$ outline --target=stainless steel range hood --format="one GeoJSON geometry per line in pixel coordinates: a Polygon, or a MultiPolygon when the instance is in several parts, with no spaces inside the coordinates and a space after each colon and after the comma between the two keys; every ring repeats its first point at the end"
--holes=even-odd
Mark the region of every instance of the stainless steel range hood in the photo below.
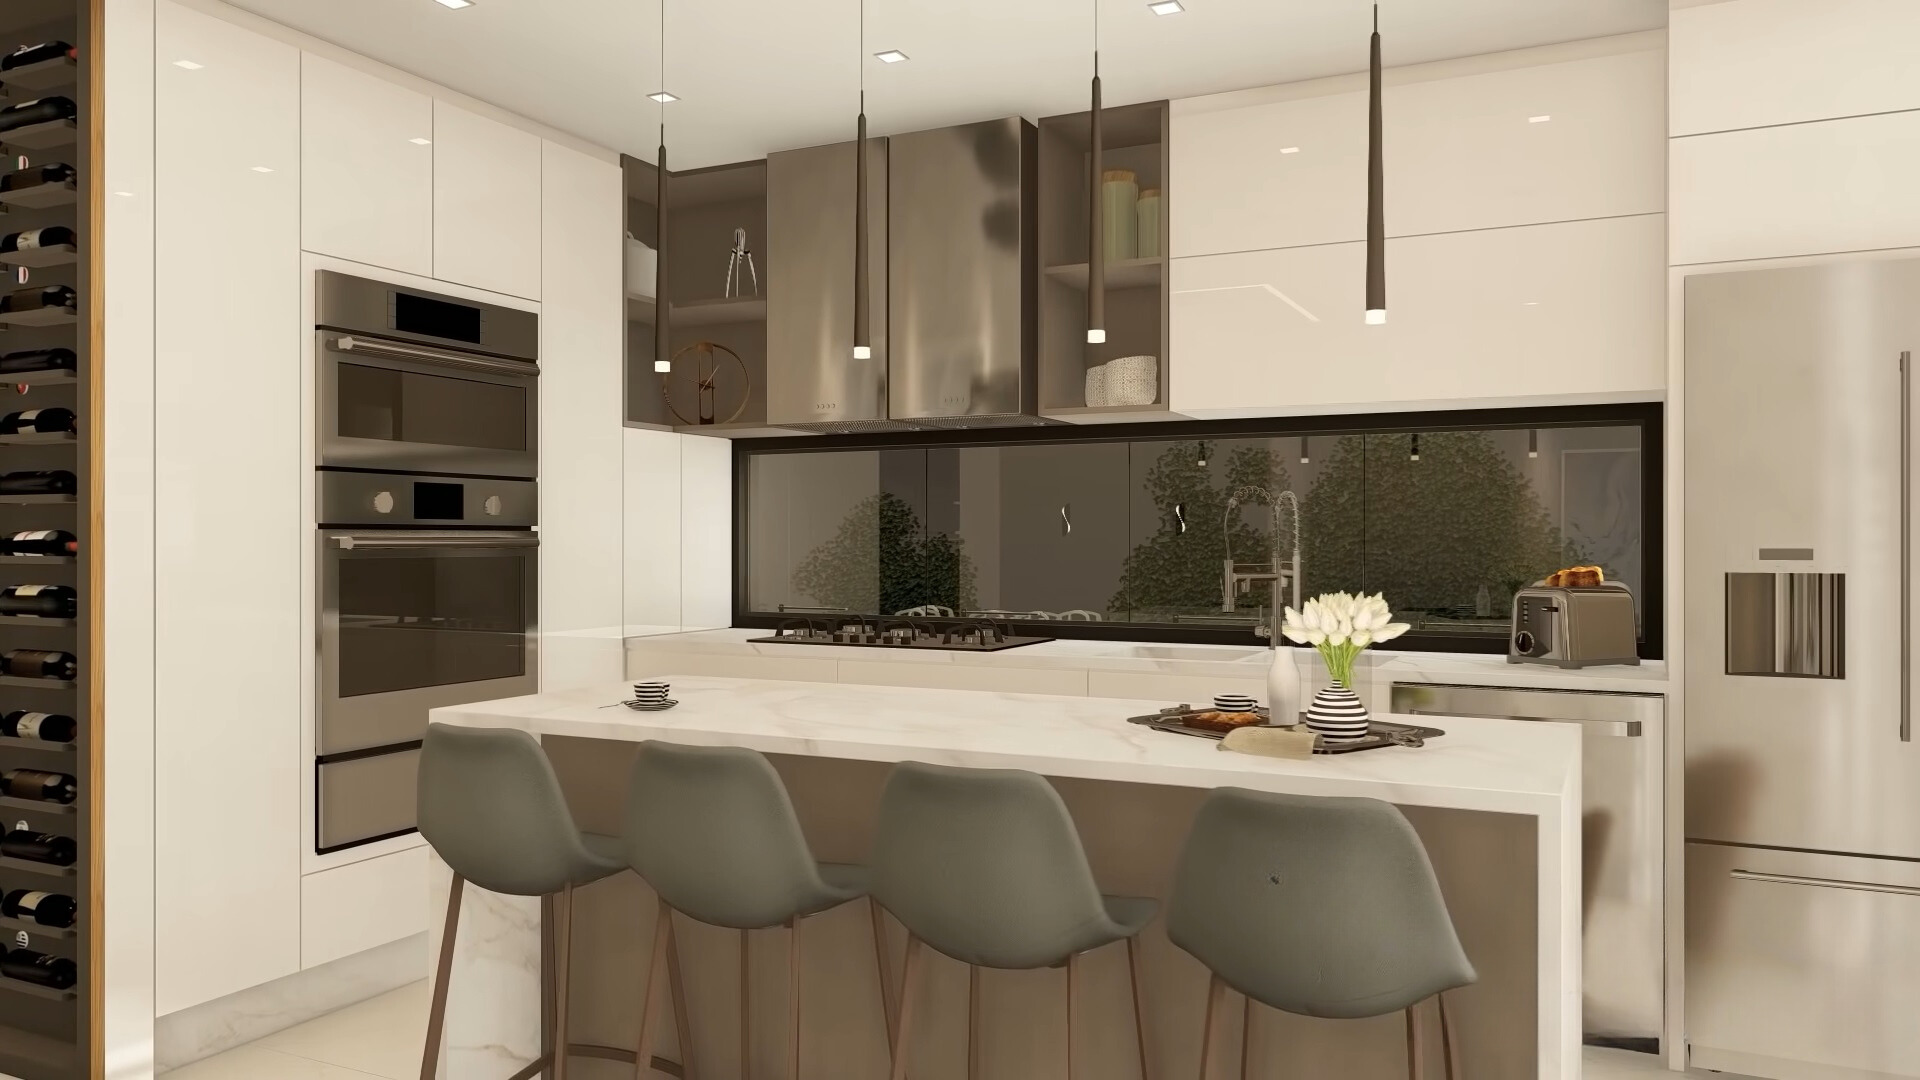
{"type": "Polygon", "coordinates": [[[868,162],[875,189],[886,192],[883,208],[869,202],[873,238],[885,249],[870,254],[875,286],[872,361],[853,361],[851,343],[853,152],[851,143],[769,156],[769,247],[772,266],[769,315],[769,423],[810,430],[858,431],[1049,424],[1037,414],[1036,128],[1018,117],[891,137],[868,162]]]}

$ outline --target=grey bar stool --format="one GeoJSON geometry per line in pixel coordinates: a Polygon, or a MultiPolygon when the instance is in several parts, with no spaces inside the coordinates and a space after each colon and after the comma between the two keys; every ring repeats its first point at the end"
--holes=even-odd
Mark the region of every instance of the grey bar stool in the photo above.
{"type": "MultiPolygon", "coordinates": [[[[1457,1051],[1443,992],[1473,983],[1477,976],[1459,942],[1423,843],[1397,807],[1374,799],[1289,796],[1223,787],[1204,800],[1183,849],[1168,909],[1168,936],[1212,971],[1199,1077],[1206,1079],[1227,987],[1245,995],[1244,1015],[1250,1018],[1253,1001],[1288,1013],[1323,1018],[1368,1018],[1406,1010],[1410,1076],[1422,1080],[1420,1003],[1438,997],[1448,1078],[1458,1077],[1457,1051]]],[[[1247,1049],[1243,1035],[1240,1076],[1246,1077],[1247,1049]]]]}
{"type": "Polygon", "coordinates": [[[1079,836],[1062,798],[1042,776],[1024,771],[956,768],[904,762],[891,774],[881,801],[874,857],[874,895],[909,931],[904,981],[893,1048],[892,1080],[904,1078],[924,944],[969,966],[968,1078],[977,1078],[980,1025],[980,968],[1019,970],[1065,966],[1067,974],[1067,1079],[1074,1078],[1073,1020],[1080,954],[1117,942],[1127,942],[1141,1077],[1147,1074],[1137,935],[1151,922],[1158,908],[1154,900],[1101,896],[1079,836]]]}
{"type": "MultiPolygon", "coordinates": [[[[742,1077],[750,1073],[751,1045],[748,932],[784,926],[789,930],[789,1076],[798,1080],[800,1061],[800,923],[806,918],[868,895],[866,867],[819,863],[812,855],[784,783],[764,755],[744,748],[705,748],[649,741],[641,746],[631,772],[623,837],[625,861],[657,892],[659,905],[643,1004],[637,1062],[651,1059],[657,975],[663,952],[671,970],[678,967],[673,915],[677,912],[704,924],[739,930],[742,1077]]],[[[884,937],[879,912],[869,899],[883,1015],[889,1014],[884,937]]],[[[676,976],[675,1012],[684,1063],[691,1072],[690,1026],[676,976]]]]}
{"type": "Polygon", "coordinates": [[[555,961],[543,996],[553,1003],[552,1034],[540,1058],[512,1078],[523,1080],[551,1067],[554,1080],[565,1079],[569,1054],[624,1059],[624,1052],[608,1047],[568,1044],[568,979],[574,888],[626,870],[612,838],[583,834],[576,828],[552,768],[538,742],[526,732],[429,724],[420,761],[418,808],[419,830],[453,872],[421,1071],[422,1080],[434,1080],[442,1043],[451,970],[464,886],[468,880],[486,891],[509,895],[554,898],[555,961]]]}

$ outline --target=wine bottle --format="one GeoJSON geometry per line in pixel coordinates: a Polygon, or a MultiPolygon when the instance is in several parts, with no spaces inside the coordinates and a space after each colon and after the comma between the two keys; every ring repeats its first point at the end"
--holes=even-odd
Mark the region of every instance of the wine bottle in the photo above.
{"type": "Polygon", "coordinates": [[[56,225],[13,233],[0,238],[0,254],[7,254],[65,245],[73,245],[77,243],[76,231],[66,226],[56,225]]]}
{"type": "Polygon", "coordinates": [[[70,775],[31,769],[14,769],[0,773],[0,793],[11,798],[50,802],[70,806],[78,797],[77,779],[70,775]]]}
{"type": "Polygon", "coordinates": [[[77,553],[77,540],[74,535],[63,530],[30,530],[16,533],[11,536],[0,536],[0,556],[70,556],[77,553]]]}
{"type": "Polygon", "coordinates": [[[46,165],[29,167],[17,170],[0,178],[0,192],[22,190],[49,184],[77,184],[77,171],[72,165],[64,163],[52,163],[46,165]]]}
{"type": "Polygon", "coordinates": [[[0,896],[0,916],[55,928],[69,928],[74,925],[78,910],[77,902],[73,897],[62,894],[21,890],[16,890],[0,896]]]}
{"type": "Polygon", "coordinates": [[[16,830],[0,836],[0,857],[11,858],[65,867],[73,865],[77,858],[77,847],[71,838],[57,835],[16,830]]]}
{"type": "Polygon", "coordinates": [[[0,435],[31,433],[65,433],[74,431],[76,418],[73,410],[61,407],[17,411],[0,418],[0,435]]]}
{"type": "Polygon", "coordinates": [[[57,743],[72,743],[77,735],[77,722],[69,715],[15,710],[0,717],[0,736],[57,743]]]}
{"type": "Polygon", "coordinates": [[[35,44],[23,45],[0,60],[0,72],[10,71],[19,68],[63,57],[71,59],[77,58],[77,49],[66,42],[57,40],[35,44]]]}
{"type": "Polygon", "coordinates": [[[0,110],[0,133],[45,122],[64,120],[73,120],[77,118],[77,106],[71,99],[60,96],[51,96],[25,102],[0,110]]]}
{"type": "Polygon", "coordinates": [[[60,619],[71,619],[77,616],[77,593],[72,587],[61,585],[19,585],[0,588],[0,616],[60,619]]]}
{"type": "Polygon", "coordinates": [[[74,494],[78,483],[73,473],[65,470],[15,472],[0,474],[0,495],[74,494]]]}
{"type": "Polygon", "coordinates": [[[10,650],[0,657],[0,673],[14,677],[71,680],[77,676],[77,658],[68,652],[41,650],[22,650],[10,650]]]}
{"type": "Polygon", "coordinates": [[[77,967],[72,960],[39,953],[24,949],[16,949],[0,957],[0,974],[5,977],[59,990],[70,989],[77,982],[77,967]]]}
{"type": "Polygon", "coordinates": [[[77,292],[69,285],[55,285],[44,287],[33,287],[17,290],[0,299],[0,313],[16,313],[51,308],[73,310],[77,308],[77,292]]]}
{"type": "Polygon", "coordinates": [[[55,371],[73,371],[77,369],[77,354],[70,348],[50,348],[14,351],[0,356],[0,376],[55,371]]]}

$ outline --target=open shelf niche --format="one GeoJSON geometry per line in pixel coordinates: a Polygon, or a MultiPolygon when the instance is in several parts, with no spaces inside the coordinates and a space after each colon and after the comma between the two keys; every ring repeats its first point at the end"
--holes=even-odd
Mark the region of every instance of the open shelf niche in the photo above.
{"type": "Polygon", "coordinates": [[[1039,127],[1039,256],[1041,267],[1039,386],[1040,412],[1049,418],[1077,423],[1137,421],[1179,418],[1168,411],[1170,274],[1169,259],[1169,105],[1161,101],[1103,109],[1103,170],[1132,170],[1140,190],[1157,189],[1162,193],[1158,235],[1141,245],[1148,253],[1108,251],[1106,263],[1106,344],[1086,343],[1087,318],[1090,139],[1090,113],[1086,111],[1041,119],[1039,127]],[[1158,396],[1151,406],[1088,406],[1086,394],[1086,372],[1095,364],[1134,354],[1158,357],[1158,396]]]}
{"type": "Polygon", "coordinates": [[[97,634],[101,601],[94,543],[100,508],[95,472],[99,435],[100,253],[101,187],[95,174],[101,138],[98,5],[81,0],[24,0],[0,6],[0,55],[56,40],[77,47],[77,58],[60,57],[0,73],[0,104],[58,96],[75,101],[78,117],[0,133],[0,176],[57,164],[71,166],[78,179],[26,184],[0,195],[0,236],[53,226],[72,227],[80,242],[0,254],[0,295],[64,285],[78,293],[78,311],[32,309],[0,317],[0,354],[54,348],[74,350],[78,371],[39,372],[0,378],[0,414],[55,407],[74,410],[79,435],[30,433],[0,437],[0,473],[60,470],[75,474],[78,494],[0,496],[0,536],[28,530],[64,530],[79,539],[75,557],[0,557],[0,586],[51,585],[75,589],[80,610],[77,619],[0,618],[0,655],[22,649],[72,653],[80,673],[74,681],[0,675],[0,715],[20,711],[66,714],[80,721],[73,745],[0,737],[0,772],[32,768],[76,777],[80,798],[70,806],[15,797],[0,798],[0,832],[19,828],[71,837],[79,852],[75,864],[65,867],[0,856],[0,894],[23,889],[70,895],[80,907],[74,928],[55,928],[15,919],[0,919],[0,945],[71,960],[79,971],[76,985],[59,990],[0,975],[0,1073],[30,1080],[69,1080],[100,1075],[100,882],[97,634]]]}
{"type": "MultiPolygon", "coordinates": [[[[667,235],[664,250],[665,297],[652,295],[651,283],[628,281],[626,416],[628,425],[718,435],[742,435],[766,429],[767,305],[770,253],[767,249],[767,165],[763,160],[669,174],[667,235]],[[741,358],[747,381],[724,353],[716,353],[715,421],[724,421],[746,399],[734,423],[695,424],[699,414],[697,356],[684,355],[664,381],[680,417],[671,412],[662,391],[662,377],[654,372],[654,325],[663,302],[668,312],[671,348],[677,353],[703,340],[734,350],[741,358]],[[725,296],[734,229],[744,229],[755,272],[739,271],[739,296],[725,296]]],[[[656,217],[656,170],[651,162],[625,157],[627,236],[659,251],[656,217]]]]}

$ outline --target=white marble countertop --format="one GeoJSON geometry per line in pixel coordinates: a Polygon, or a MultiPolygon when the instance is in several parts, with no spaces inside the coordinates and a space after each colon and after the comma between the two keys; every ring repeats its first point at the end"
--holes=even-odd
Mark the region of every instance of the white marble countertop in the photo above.
{"type": "MultiPolygon", "coordinates": [[[[1012,668],[1064,668],[1200,676],[1260,678],[1269,658],[1263,646],[1230,646],[1063,639],[994,652],[978,652],[750,642],[773,633],[764,629],[730,628],[659,634],[633,633],[625,637],[627,649],[724,655],[749,655],[906,663],[976,665],[1012,668]]],[[[1668,666],[1662,661],[1568,670],[1540,665],[1509,664],[1503,655],[1369,650],[1356,665],[1356,681],[1447,682],[1491,686],[1661,694],[1667,692],[1668,666]]],[[[1310,650],[1299,649],[1305,663],[1317,664],[1310,650]]]]}
{"type": "Polygon", "coordinates": [[[1402,804],[1534,815],[1556,815],[1578,811],[1581,739],[1578,727],[1471,718],[1403,718],[1447,730],[1422,748],[1390,748],[1295,761],[1222,752],[1214,741],[1157,732],[1125,721],[1130,716],[1151,714],[1164,704],[1153,701],[667,675],[680,706],[664,713],[641,713],[611,705],[631,695],[625,684],[434,709],[433,721],[471,726],[517,728],[535,734],[624,741],[662,740],[695,745],[743,746],[764,752],[886,762],[912,760],[960,766],[1018,768],[1061,777],[1193,787],[1235,786],[1299,794],[1368,796],[1402,804]]]}

